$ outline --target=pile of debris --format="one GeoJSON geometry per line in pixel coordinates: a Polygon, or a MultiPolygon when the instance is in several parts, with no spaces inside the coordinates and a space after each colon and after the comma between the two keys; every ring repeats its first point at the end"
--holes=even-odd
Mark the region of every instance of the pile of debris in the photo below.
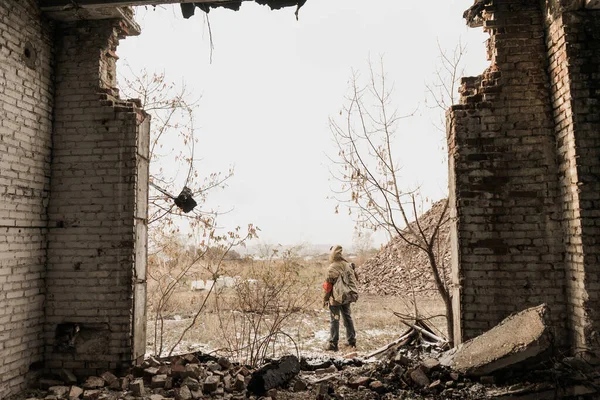
{"type": "Polygon", "coordinates": [[[446,342],[430,331],[427,325],[421,322],[409,323],[410,329],[396,341],[377,352],[359,359],[355,353],[340,357],[307,360],[291,355],[269,361],[258,369],[233,363],[226,358],[197,353],[162,359],[150,358],[120,377],[108,372],[79,381],[71,372],[63,370],[53,379],[40,379],[38,389],[11,400],[132,400],[259,399],[271,400],[314,399],[392,399],[396,398],[459,399],[514,399],[599,398],[600,370],[577,358],[564,358],[560,361],[551,352],[553,348],[551,329],[548,323],[548,310],[545,304],[522,311],[507,318],[490,331],[449,351],[445,350],[446,342]]]}
{"type": "MultiPolygon", "coordinates": [[[[358,267],[357,271],[362,290],[367,293],[391,295],[404,295],[414,292],[418,296],[436,296],[437,292],[426,253],[422,250],[409,244],[400,237],[396,237],[389,242],[377,255],[358,267]]],[[[438,244],[435,248],[439,265],[443,267],[445,276],[449,279],[450,261],[449,232],[448,211],[439,230],[438,244]]],[[[418,219],[419,225],[429,238],[438,223],[445,206],[447,198],[437,202],[424,214],[418,219]]],[[[411,226],[417,233],[419,229],[416,222],[411,222],[411,226]]],[[[411,235],[408,230],[404,230],[406,236],[411,239],[411,235]]]]}

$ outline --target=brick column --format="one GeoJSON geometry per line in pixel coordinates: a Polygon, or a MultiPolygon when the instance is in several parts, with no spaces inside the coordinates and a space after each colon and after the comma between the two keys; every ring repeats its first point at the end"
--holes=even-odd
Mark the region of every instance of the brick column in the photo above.
{"type": "Polygon", "coordinates": [[[556,201],[558,194],[556,152],[546,55],[544,21],[538,0],[492,0],[483,14],[483,26],[490,34],[488,48],[491,65],[482,76],[463,79],[461,105],[453,106],[448,115],[448,139],[450,155],[451,214],[454,218],[453,262],[454,298],[457,338],[469,339],[492,327],[509,314],[542,303],[549,304],[558,340],[564,344],[566,340],[565,274],[561,253],[560,208],[556,201]]]}
{"type": "Polygon", "coordinates": [[[600,11],[583,9],[574,4],[568,10],[550,0],[547,11],[547,44],[552,92],[552,99],[559,168],[560,197],[559,202],[562,208],[562,217],[568,302],[568,317],[571,343],[575,353],[582,353],[598,359],[600,348],[600,143],[600,11]]]}
{"type": "Polygon", "coordinates": [[[133,103],[119,100],[115,89],[116,69],[116,48],[119,38],[128,28],[115,19],[64,23],[58,26],[56,38],[57,47],[55,80],[56,88],[52,158],[51,197],[48,211],[49,217],[48,255],[46,285],[45,357],[48,368],[70,368],[78,374],[93,374],[127,365],[144,353],[145,337],[144,327],[147,181],[148,135],[148,119],[133,103]]]}
{"type": "Polygon", "coordinates": [[[53,92],[52,88],[53,32],[51,24],[41,17],[35,0],[1,0],[0,5],[0,400],[25,388],[29,372],[35,374],[43,360],[44,282],[46,257],[47,223],[46,211],[49,197],[53,92]]]}

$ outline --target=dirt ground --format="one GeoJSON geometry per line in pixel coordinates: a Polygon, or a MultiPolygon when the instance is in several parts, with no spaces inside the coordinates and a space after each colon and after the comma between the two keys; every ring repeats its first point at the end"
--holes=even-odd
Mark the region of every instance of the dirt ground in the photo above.
{"type": "MultiPolygon", "coordinates": [[[[399,297],[362,294],[358,302],[352,305],[352,313],[357,333],[357,351],[361,357],[399,337],[407,329],[393,313],[394,311],[412,315],[414,311],[407,298],[399,297]]],[[[310,305],[314,306],[294,314],[285,322],[282,330],[288,336],[281,336],[277,347],[269,351],[269,356],[276,356],[280,353],[299,353],[304,356],[311,357],[324,355],[323,349],[327,343],[329,334],[329,310],[317,306],[320,302],[319,292],[315,290],[316,300],[310,305]]],[[[174,354],[200,350],[204,352],[233,356],[227,350],[231,345],[231,338],[235,333],[222,327],[218,314],[211,306],[202,312],[179,345],[174,349],[174,354]]],[[[163,348],[162,355],[167,355],[183,331],[192,321],[191,315],[182,315],[170,315],[164,321],[163,348]]],[[[444,308],[441,300],[426,298],[417,300],[420,314],[426,317],[434,317],[429,321],[445,336],[445,320],[443,316],[444,308]]],[[[155,354],[154,344],[155,320],[149,320],[147,327],[147,355],[155,354]]],[[[347,352],[351,350],[345,347],[345,329],[340,325],[340,352],[347,352]]],[[[221,319],[233,318],[231,314],[240,311],[220,311],[221,319]]]]}

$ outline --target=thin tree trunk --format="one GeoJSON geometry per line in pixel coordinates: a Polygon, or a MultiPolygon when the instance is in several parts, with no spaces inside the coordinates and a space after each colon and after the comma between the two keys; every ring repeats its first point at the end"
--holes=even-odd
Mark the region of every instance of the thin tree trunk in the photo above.
{"type": "Polygon", "coordinates": [[[437,261],[436,261],[432,246],[429,246],[427,253],[437,289],[443,300],[444,301],[446,318],[447,323],[448,337],[449,344],[453,347],[454,346],[453,327],[453,319],[452,304],[450,296],[448,292],[441,279],[439,272],[437,268],[437,261]]]}

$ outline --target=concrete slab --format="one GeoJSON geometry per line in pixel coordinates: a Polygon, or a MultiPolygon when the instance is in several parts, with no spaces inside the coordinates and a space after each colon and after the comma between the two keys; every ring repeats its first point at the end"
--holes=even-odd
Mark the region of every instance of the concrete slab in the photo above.
{"type": "Polygon", "coordinates": [[[548,324],[549,312],[546,304],[524,310],[508,317],[495,327],[481,335],[460,345],[456,348],[444,353],[440,360],[442,364],[467,375],[476,376],[489,375],[504,368],[517,365],[542,354],[552,346],[552,336],[548,324]]]}

